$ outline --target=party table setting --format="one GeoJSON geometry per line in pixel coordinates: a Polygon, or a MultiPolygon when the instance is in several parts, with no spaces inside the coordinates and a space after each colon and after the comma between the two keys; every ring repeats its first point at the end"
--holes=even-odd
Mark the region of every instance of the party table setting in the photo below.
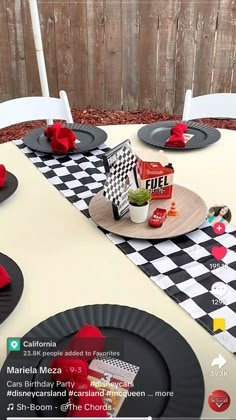
{"type": "MultiPolygon", "coordinates": [[[[15,308],[19,301],[22,295],[24,282],[22,273],[20,269],[14,261],[6,255],[0,253],[0,321],[0,325],[8,317],[15,308]]],[[[0,164],[0,203],[4,202],[12,196],[15,192],[18,186],[18,181],[16,177],[12,173],[8,171],[3,164],[0,164]]]]}
{"type": "MultiPolygon", "coordinates": [[[[129,397],[129,387],[122,401],[111,401],[111,408],[101,412],[97,417],[131,417],[135,416],[199,418],[203,415],[213,418],[214,414],[207,405],[207,397],[213,389],[210,377],[206,379],[204,373],[209,371],[213,350],[226,356],[232,370],[236,367],[236,229],[232,223],[227,224],[224,234],[218,235],[207,220],[208,209],[217,199],[230,206],[233,216],[236,212],[229,180],[233,178],[233,152],[223,159],[225,147],[235,151],[235,133],[227,130],[217,130],[194,122],[167,122],[146,125],[94,127],[77,124],[59,124],[35,130],[14,143],[1,146],[2,176],[13,173],[19,187],[12,196],[1,204],[3,237],[1,238],[2,274],[25,286],[23,295],[8,321],[1,326],[3,338],[10,331],[27,339],[48,337],[55,342],[60,350],[81,348],[74,339],[86,329],[96,328],[88,337],[94,339],[98,336],[103,339],[102,350],[111,337],[124,343],[121,359],[89,358],[84,366],[89,382],[103,369],[114,375],[114,366],[118,369],[120,377],[132,380],[135,396],[129,397]],[[224,301],[215,307],[213,285],[217,282],[224,282],[229,287],[224,301]],[[217,317],[227,319],[225,332],[214,329],[213,319],[217,317]],[[227,247],[227,254],[219,261],[210,250],[227,247]],[[11,226],[6,229],[7,218],[11,216],[11,226]],[[140,211],[140,207],[147,207],[145,216],[140,211]],[[161,398],[155,398],[158,391],[164,392],[161,398]],[[36,300],[44,306],[36,309],[36,300]],[[20,248],[23,236],[25,251],[20,248]],[[22,325],[16,327],[17,318],[22,325]],[[15,268],[11,271],[11,260],[15,268]],[[4,254],[8,264],[4,264],[4,254]]],[[[26,361],[22,352],[10,352],[4,362],[0,376],[0,383],[4,386],[9,376],[7,365],[16,368],[15,380],[19,380],[18,369],[23,365],[34,365],[35,371],[30,373],[20,372],[22,380],[41,381],[40,367],[62,366],[62,378],[48,373],[47,380],[56,391],[58,380],[74,381],[66,372],[65,361],[41,356],[26,361]]],[[[69,388],[61,397],[50,396],[54,417],[81,417],[81,413],[72,412],[68,400],[69,388]],[[68,408],[65,412],[60,411],[62,404],[68,408]]],[[[24,403],[46,404],[45,398],[28,396],[24,403]]],[[[6,413],[9,402],[0,397],[0,406],[6,413]]],[[[44,412],[34,412],[33,417],[45,417],[44,412]]],[[[235,409],[233,401],[227,412],[229,416],[235,409]]],[[[87,400],[82,403],[81,397],[73,402],[86,404],[87,400]]],[[[20,414],[14,409],[11,414],[20,414]]]]}

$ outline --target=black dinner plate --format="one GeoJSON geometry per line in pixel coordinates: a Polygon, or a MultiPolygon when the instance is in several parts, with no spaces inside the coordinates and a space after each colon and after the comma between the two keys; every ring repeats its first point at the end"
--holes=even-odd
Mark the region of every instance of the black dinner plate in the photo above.
{"type": "Polygon", "coordinates": [[[0,290],[0,324],[2,324],[6,319],[13,311],[17,305],[21,297],[23,291],[24,283],[23,276],[21,271],[17,264],[10,258],[4,254],[0,253],[0,265],[3,266],[11,278],[11,283],[7,286],[1,289],[0,290]]]}
{"type": "MultiPolygon", "coordinates": [[[[27,339],[39,340],[43,337],[57,342],[57,351],[65,349],[76,332],[85,324],[96,325],[106,337],[116,338],[122,342],[123,353],[121,359],[140,367],[139,371],[135,379],[132,391],[138,391],[145,392],[145,396],[134,396],[126,398],[117,417],[158,417],[200,418],[204,400],[204,381],[200,365],[194,351],[183,337],[172,327],[162,320],[150,314],[140,310],[123,306],[107,305],[92,305],[75,308],[51,317],[32,329],[24,338],[21,343],[27,339]],[[167,392],[173,392],[175,396],[169,397],[167,392]],[[166,393],[161,396],[154,396],[159,392],[166,393]]],[[[18,382],[27,380],[32,382],[31,391],[41,391],[37,381],[42,380],[51,383],[53,382],[50,375],[39,373],[39,366],[48,367],[53,357],[23,357],[23,351],[9,353],[0,374],[0,384],[1,388],[0,401],[0,412],[6,415],[8,405],[11,401],[6,396],[6,382],[9,380],[18,382]],[[38,373],[7,373],[7,366],[28,367],[33,366],[38,368],[38,373]]],[[[40,396],[32,398],[32,396],[14,398],[15,407],[18,402],[28,407],[33,404],[38,407],[45,405],[51,405],[50,417],[66,417],[68,413],[60,411],[60,406],[68,401],[68,397],[48,397],[40,396]]],[[[26,411],[18,411],[14,408],[11,412],[11,417],[47,417],[49,413],[44,410],[26,411]]],[[[22,387],[21,391],[30,389],[22,387]]],[[[55,351],[55,347],[50,349],[55,351]]]]}
{"type": "Polygon", "coordinates": [[[0,189],[0,203],[4,201],[13,195],[16,190],[18,186],[18,181],[16,177],[11,173],[7,171],[7,175],[5,183],[3,187],[1,188],[0,189]]]}
{"type": "Polygon", "coordinates": [[[183,151],[188,150],[202,148],[210,145],[214,143],[220,139],[221,134],[218,129],[196,122],[192,121],[182,122],[188,125],[188,128],[186,134],[190,134],[194,136],[186,143],[185,148],[170,147],[166,147],[165,144],[171,134],[170,133],[171,128],[176,125],[179,121],[164,121],[160,122],[146,125],[144,127],[140,128],[137,134],[140,140],[157,147],[166,149],[171,150],[179,150],[183,151]]]}
{"type": "Polygon", "coordinates": [[[44,128],[39,128],[34,130],[26,135],[23,139],[25,145],[33,150],[46,153],[63,155],[68,154],[73,154],[81,152],[86,152],[95,148],[102,144],[106,141],[107,137],[107,133],[103,130],[95,126],[86,125],[82,124],[70,123],[72,124],[63,124],[63,127],[67,127],[73,131],[80,142],[81,143],[76,143],[75,149],[70,151],[66,153],[53,152],[50,143],[50,139],[44,135],[44,128]]]}

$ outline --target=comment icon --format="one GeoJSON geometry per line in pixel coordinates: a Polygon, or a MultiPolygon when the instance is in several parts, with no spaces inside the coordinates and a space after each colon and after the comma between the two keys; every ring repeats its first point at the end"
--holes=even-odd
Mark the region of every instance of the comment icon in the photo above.
{"type": "Polygon", "coordinates": [[[223,297],[227,292],[228,288],[227,284],[226,284],[222,282],[217,282],[212,285],[211,292],[217,297],[223,297]]]}

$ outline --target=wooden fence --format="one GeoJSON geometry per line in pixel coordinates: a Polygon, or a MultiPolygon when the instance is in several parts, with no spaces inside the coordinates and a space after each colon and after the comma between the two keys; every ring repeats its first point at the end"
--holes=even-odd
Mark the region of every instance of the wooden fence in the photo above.
{"type": "MultiPolygon", "coordinates": [[[[68,94],[71,106],[130,110],[141,109],[149,109],[178,114],[182,114],[184,95],[187,88],[193,88],[194,96],[213,92],[236,92],[235,54],[236,36],[236,0],[64,0],[38,0],[43,41],[50,91],[51,96],[57,96],[59,89],[65,89],[68,94]]],[[[33,40],[28,0],[0,0],[0,102],[15,97],[36,95],[41,93],[33,40]]]]}

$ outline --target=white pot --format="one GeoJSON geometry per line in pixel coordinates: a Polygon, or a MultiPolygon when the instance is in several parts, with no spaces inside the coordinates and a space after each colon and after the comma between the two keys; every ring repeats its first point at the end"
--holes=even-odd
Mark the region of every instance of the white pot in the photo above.
{"type": "Polygon", "coordinates": [[[147,205],[139,206],[135,206],[131,204],[129,205],[130,211],[130,218],[132,222],[137,223],[143,223],[147,220],[148,216],[149,203],[145,204],[147,205]]]}

